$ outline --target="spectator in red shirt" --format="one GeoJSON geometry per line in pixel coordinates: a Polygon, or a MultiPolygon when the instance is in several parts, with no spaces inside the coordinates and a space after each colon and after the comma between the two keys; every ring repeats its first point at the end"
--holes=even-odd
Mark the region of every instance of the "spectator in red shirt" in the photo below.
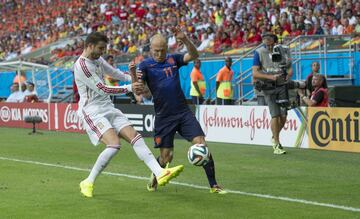
{"type": "Polygon", "coordinates": [[[221,45],[223,48],[230,48],[232,43],[231,44],[231,40],[229,34],[226,32],[222,32],[221,45]]]}
{"type": "Polygon", "coordinates": [[[124,6],[120,6],[122,7],[120,8],[118,16],[119,16],[120,20],[124,21],[128,19],[129,15],[129,14],[125,8],[124,6]]]}
{"type": "Polygon", "coordinates": [[[255,27],[253,27],[250,29],[250,33],[247,41],[249,42],[247,43],[253,44],[257,44],[261,42],[262,40],[262,39],[259,33],[257,32],[259,31],[256,31],[255,27]]]}
{"type": "Polygon", "coordinates": [[[302,34],[302,30],[299,28],[298,27],[296,23],[292,23],[291,26],[291,31],[290,36],[294,37],[298,36],[302,34]]]}
{"type": "Polygon", "coordinates": [[[142,5],[136,10],[135,15],[136,17],[141,19],[145,17],[143,16],[145,16],[147,12],[143,5],[142,5]]]}
{"type": "Polygon", "coordinates": [[[111,4],[110,6],[106,6],[107,8],[107,9],[104,14],[105,16],[105,21],[107,22],[111,22],[112,20],[112,18],[115,14],[113,8],[113,7],[111,4]]]}
{"type": "Polygon", "coordinates": [[[232,48],[238,48],[244,43],[243,38],[243,34],[242,34],[238,32],[232,32],[231,35],[232,48]]]}
{"type": "Polygon", "coordinates": [[[315,29],[313,27],[312,23],[308,22],[305,24],[305,28],[304,35],[314,35],[315,31],[315,29]]]}
{"type": "Polygon", "coordinates": [[[137,1],[133,2],[132,0],[133,4],[132,2],[129,6],[132,13],[135,13],[140,6],[141,6],[142,2],[141,1],[137,1]]]}

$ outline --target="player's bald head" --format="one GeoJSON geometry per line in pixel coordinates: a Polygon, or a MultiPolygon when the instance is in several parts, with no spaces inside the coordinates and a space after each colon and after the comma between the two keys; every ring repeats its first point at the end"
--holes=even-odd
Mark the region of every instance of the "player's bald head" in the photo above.
{"type": "Polygon", "coordinates": [[[154,35],[151,39],[150,44],[152,46],[163,46],[161,47],[167,46],[167,42],[165,37],[164,36],[160,34],[158,34],[154,35]]]}
{"type": "Polygon", "coordinates": [[[153,36],[150,41],[150,51],[151,55],[154,59],[157,62],[161,62],[165,61],[166,57],[167,47],[167,41],[165,37],[160,34],[157,34],[153,36]]]}

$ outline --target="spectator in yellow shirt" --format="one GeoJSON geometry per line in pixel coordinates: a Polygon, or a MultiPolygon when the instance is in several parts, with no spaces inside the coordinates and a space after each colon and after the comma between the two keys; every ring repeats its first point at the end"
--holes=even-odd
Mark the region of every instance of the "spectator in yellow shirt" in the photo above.
{"type": "Polygon", "coordinates": [[[131,40],[129,43],[128,51],[127,52],[131,54],[135,54],[137,52],[137,48],[133,41],[131,40]]]}

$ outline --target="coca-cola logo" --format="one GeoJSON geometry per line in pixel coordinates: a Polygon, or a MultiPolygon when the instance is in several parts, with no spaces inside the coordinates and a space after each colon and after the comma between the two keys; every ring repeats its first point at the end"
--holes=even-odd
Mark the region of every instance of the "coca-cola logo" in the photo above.
{"type": "Polygon", "coordinates": [[[11,112],[9,108],[10,107],[4,106],[0,109],[0,117],[2,121],[7,122],[11,119],[11,112]]]}
{"type": "Polygon", "coordinates": [[[72,109],[72,104],[68,104],[65,110],[64,117],[64,128],[67,129],[73,129],[77,130],[77,129],[81,130],[82,128],[82,124],[77,114],[77,111],[72,109]]]}

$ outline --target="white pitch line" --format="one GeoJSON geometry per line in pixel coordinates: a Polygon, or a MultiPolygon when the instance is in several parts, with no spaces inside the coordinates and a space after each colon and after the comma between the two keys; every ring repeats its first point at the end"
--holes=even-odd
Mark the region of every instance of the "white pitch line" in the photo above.
{"type": "MultiPolygon", "coordinates": [[[[304,204],[318,206],[333,208],[338,209],[355,212],[360,212],[360,208],[351,207],[347,206],[319,202],[293,198],[278,196],[276,196],[265,194],[252,193],[234,190],[225,190],[230,193],[243,195],[256,197],[270,199],[279,200],[304,204]]],[[[91,171],[88,169],[75,167],[71,166],[46,163],[36,161],[24,160],[17,159],[13,158],[1,157],[0,155],[0,160],[4,160],[17,162],[24,163],[39,165],[44,166],[61,168],[65,169],[81,171],[87,172],[91,171]]],[[[135,179],[146,180],[150,179],[148,177],[144,177],[138,176],[119,173],[107,172],[105,171],[101,174],[130,178],[135,179]]],[[[172,184],[188,187],[207,190],[210,188],[203,186],[192,184],[184,183],[173,181],[169,182],[172,184]]]]}

